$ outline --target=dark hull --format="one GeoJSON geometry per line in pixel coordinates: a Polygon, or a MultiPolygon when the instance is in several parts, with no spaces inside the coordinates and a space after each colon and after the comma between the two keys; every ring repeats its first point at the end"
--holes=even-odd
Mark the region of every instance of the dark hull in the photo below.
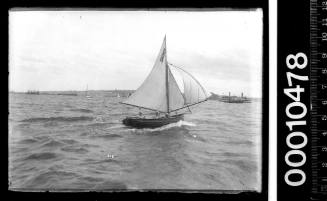
{"type": "Polygon", "coordinates": [[[175,123],[181,120],[183,120],[183,114],[178,114],[180,115],[169,116],[171,117],[152,118],[148,118],[132,117],[127,117],[123,120],[123,124],[127,126],[138,128],[155,128],[170,124],[171,123],[175,123]]]}

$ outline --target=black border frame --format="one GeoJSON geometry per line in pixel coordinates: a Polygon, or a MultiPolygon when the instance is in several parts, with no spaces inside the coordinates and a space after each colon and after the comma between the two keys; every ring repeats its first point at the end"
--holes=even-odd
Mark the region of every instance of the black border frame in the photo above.
{"type": "MultiPolygon", "coordinates": [[[[317,147],[313,142],[314,133],[312,125],[314,119],[313,110],[313,100],[317,99],[313,95],[313,88],[317,87],[316,90],[319,93],[318,85],[320,81],[313,81],[311,76],[314,67],[313,63],[316,63],[317,67],[321,67],[323,60],[314,61],[313,44],[316,41],[318,52],[327,47],[321,39],[320,34],[315,40],[313,37],[313,31],[318,35],[325,30],[320,27],[314,31],[315,27],[311,27],[311,23],[314,17],[311,14],[311,0],[289,0],[287,1],[277,0],[277,7],[278,11],[277,16],[277,75],[279,79],[277,83],[277,114],[277,169],[279,174],[277,176],[277,199],[280,201],[291,199],[300,201],[313,200],[327,200],[326,195],[320,193],[316,194],[312,193],[314,175],[313,174],[314,168],[313,159],[313,149],[317,147]],[[307,112],[304,117],[296,120],[306,121],[306,126],[296,127],[292,131],[285,125],[286,121],[291,121],[295,120],[288,117],[285,112],[286,106],[293,101],[282,92],[286,88],[290,88],[287,82],[286,73],[289,72],[304,76],[309,76],[308,82],[294,82],[305,90],[301,95],[301,102],[307,107],[307,112]],[[296,131],[305,133],[307,137],[307,143],[304,147],[300,149],[306,156],[306,161],[301,167],[292,167],[286,164],[284,157],[292,149],[286,145],[286,137],[291,133],[296,131]],[[306,68],[302,69],[289,69],[286,64],[286,57],[290,54],[294,55],[300,52],[304,53],[307,57],[308,61],[306,68]],[[307,177],[302,185],[295,186],[291,186],[287,184],[284,178],[285,173],[292,169],[298,169],[303,171],[307,177]]],[[[318,7],[319,17],[315,16],[318,24],[321,18],[326,17],[326,13],[320,12],[318,7]]],[[[320,9],[324,6],[318,4],[320,9]]],[[[318,109],[323,112],[323,107],[318,109]]],[[[323,2],[318,0],[317,3],[323,2]]],[[[319,119],[317,124],[320,124],[319,119]]],[[[315,106],[315,109],[319,107],[315,106]]]]}
{"type": "MultiPolygon", "coordinates": [[[[184,2],[176,1],[171,4],[161,1],[160,2],[147,0],[135,1],[128,2],[124,1],[115,1],[115,2],[95,0],[91,2],[85,0],[81,0],[76,2],[72,1],[64,1],[54,0],[50,2],[39,0],[30,0],[26,1],[22,0],[8,0],[7,5],[7,12],[12,8],[46,9],[53,10],[65,8],[74,9],[83,9],[104,10],[105,8],[116,9],[126,9],[130,10],[147,9],[154,9],[158,8],[182,10],[184,9],[191,10],[205,9],[210,10],[214,10],[220,8],[245,9],[262,8],[263,14],[263,52],[262,63],[263,65],[262,110],[262,185],[261,192],[244,192],[236,194],[214,194],[197,192],[193,193],[169,192],[141,192],[137,191],[127,192],[113,192],[109,193],[103,192],[73,192],[69,193],[63,192],[17,192],[8,190],[8,180],[4,180],[7,191],[7,195],[12,199],[16,199],[51,200],[63,199],[68,200],[82,199],[91,200],[125,199],[132,198],[164,200],[171,199],[205,199],[210,200],[214,199],[227,200],[246,200],[261,201],[268,200],[268,158],[269,108],[269,24],[268,0],[231,0],[209,1],[200,1],[200,0],[184,2]]],[[[5,153],[8,158],[8,139],[5,153]]],[[[8,46],[6,51],[9,51],[9,40],[7,41],[8,46]]],[[[7,22],[9,22],[8,15],[7,13],[7,22]]],[[[7,56],[7,62],[7,66],[9,61],[7,56]]],[[[8,75],[6,77],[8,82],[8,75]]],[[[9,39],[9,33],[7,33],[9,39]]],[[[9,74],[9,65],[8,72],[9,74]]],[[[8,170],[7,177],[8,179],[8,170]]]]}

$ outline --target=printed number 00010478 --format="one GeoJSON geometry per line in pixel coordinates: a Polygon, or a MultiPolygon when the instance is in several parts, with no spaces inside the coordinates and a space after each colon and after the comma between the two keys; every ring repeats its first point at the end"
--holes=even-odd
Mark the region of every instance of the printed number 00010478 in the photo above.
{"type": "MultiPolygon", "coordinates": [[[[286,114],[290,121],[286,121],[286,125],[289,129],[290,133],[286,136],[286,144],[290,149],[285,155],[285,161],[288,166],[291,167],[284,175],[284,179],[287,184],[291,186],[299,186],[303,184],[306,180],[306,175],[304,171],[299,168],[304,165],[306,161],[306,155],[301,149],[306,146],[308,141],[307,136],[304,132],[299,131],[299,126],[306,126],[307,122],[303,119],[307,113],[307,108],[305,104],[301,102],[301,93],[305,93],[305,89],[299,85],[293,86],[293,80],[308,81],[309,79],[307,75],[298,75],[291,72],[287,72],[286,74],[288,86],[294,88],[285,88],[283,93],[293,100],[293,101],[286,106],[285,110],[286,114]],[[301,160],[299,161],[292,161],[291,158],[292,155],[300,156],[301,160]],[[292,143],[292,138],[302,138],[301,143],[292,143]],[[300,179],[295,180],[291,175],[299,175],[300,179]],[[293,108],[300,108],[295,112],[291,110],[293,108]]],[[[296,53],[296,55],[290,54],[286,57],[286,64],[289,69],[292,70],[296,68],[303,69],[307,67],[308,61],[307,56],[303,53],[296,53]],[[300,64],[299,62],[300,58],[303,60],[300,64]]]]}

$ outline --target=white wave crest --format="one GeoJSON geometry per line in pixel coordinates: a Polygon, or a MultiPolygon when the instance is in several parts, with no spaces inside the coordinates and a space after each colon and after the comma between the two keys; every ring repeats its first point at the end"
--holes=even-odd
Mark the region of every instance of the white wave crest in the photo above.
{"type": "Polygon", "coordinates": [[[187,126],[194,127],[197,125],[191,122],[184,121],[180,121],[176,123],[178,123],[180,122],[182,124],[181,127],[182,125],[187,126]]]}
{"type": "Polygon", "coordinates": [[[114,126],[107,128],[108,130],[115,129],[124,128],[126,126],[122,125],[116,125],[118,126],[114,126]]]}
{"type": "Polygon", "coordinates": [[[99,123],[106,123],[104,117],[100,116],[96,116],[96,119],[95,117],[94,122],[99,123]]]}
{"type": "Polygon", "coordinates": [[[93,123],[104,124],[119,124],[121,121],[117,119],[108,121],[105,117],[100,116],[96,116],[93,120],[93,123]]]}

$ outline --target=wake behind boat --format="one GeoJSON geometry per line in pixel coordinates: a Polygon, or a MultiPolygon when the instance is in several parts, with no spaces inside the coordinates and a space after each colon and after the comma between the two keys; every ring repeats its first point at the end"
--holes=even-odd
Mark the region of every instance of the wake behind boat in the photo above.
{"type": "Polygon", "coordinates": [[[148,110],[154,111],[155,116],[145,116],[140,112],[138,116],[126,117],[123,121],[124,125],[139,128],[151,128],[160,127],[168,124],[177,122],[183,119],[185,113],[178,113],[186,108],[190,111],[189,107],[200,103],[206,101],[208,97],[206,91],[192,75],[181,68],[167,62],[166,35],[163,42],[163,43],[151,72],[139,88],[124,101],[120,103],[148,110]],[[177,83],[172,71],[172,67],[182,78],[182,86],[180,87],[177,83]]]}

